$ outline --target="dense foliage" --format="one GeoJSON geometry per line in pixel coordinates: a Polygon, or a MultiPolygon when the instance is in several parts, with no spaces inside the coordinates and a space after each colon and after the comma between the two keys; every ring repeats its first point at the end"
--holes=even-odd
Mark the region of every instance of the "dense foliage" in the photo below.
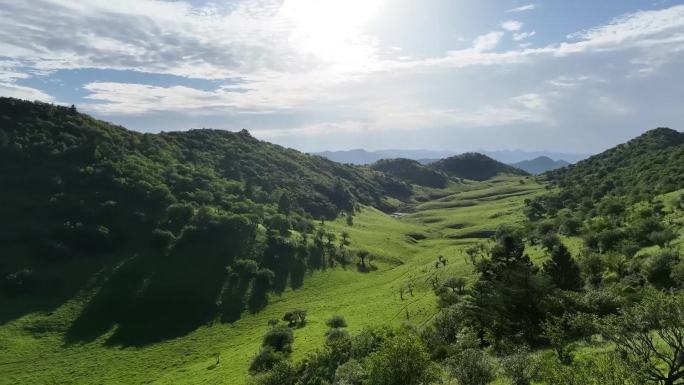
{"type": "Polygon", "coordinates": [[[417,161],[408,159],[399,158],[397,159],[382,159],[371,165],[371,168],[399,178],[413,184],[429,187],[438,188],[442,188],[446,187],[449,181],[448,177],[443,173],[435,170],[423,165],[417,161]]]}
{"type": "Polygon", "coordinates": [[[463,154],[443,159],[427,165],[431,168],[445,173],[450,176],[480,181],[492,178],[500,174],[521,175],[528,175],[528,173],[515,167],[504,164],[479,153],[465,153],[463,154]]]}
{"type": "Polygon", "coordinates": [[[94,283],[103,286],[74,327],[69,338],[90,340],[118,323],[117,336],[135,342],[147,326],[161,335],[181,334],[214,317],[229,321],[236,319],[244,308],[257,311],[265,306],[269,290],[283,291],[288,282],[294,287],[300,285],[306,270],[346,263],[352,258],[323,231],[315,231],[314,219],[334,218],[343,211],[352,216],[359,203],[387,209],[386,197],[406,198],[412,190],[398,179],[370,169],[343,165],[257,140],[244,131],[197,130],[155,134],[141,134],[94,119],[71,108],[0,97],[0,216],[10,219],[0,223],[0,299],[4,304],[0,320],[10,319],[31,310],[30,305],[48,309],[65,301],[99,272],[103,280],[94,283]],[[42,301],[26,301],[25,295],[42,301]]]}
{"type": "Polygon", "coordinates": [[[610,197],[619,197],[630,203],[647,200],[657,195],[684,188],[684,134],[668,128],[658,128],[647,132],[636,138],[578,163],[561,169],[548,172],[544,176],[552,185],[561,188],[561,193],[544,201],[546,211],[553,212],[564,208],[585,211],[596,207],[596,203],[610,197]]]}

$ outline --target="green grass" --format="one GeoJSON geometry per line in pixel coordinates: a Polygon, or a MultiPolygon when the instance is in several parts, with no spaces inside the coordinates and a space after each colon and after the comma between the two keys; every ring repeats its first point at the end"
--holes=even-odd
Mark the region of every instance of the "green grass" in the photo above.
{"type": "Polygon", "coordinates": [[[325,224],[330,229],[339,233],[345,231],[350,234],[351,248],[367,250],[376,257],[372,262],[378,270],[367,273],[358,272],[356,266],[339,267],[309,274],[300,290],[286,290],[282,295],[273,295],[267,308],[258,314],[246,314],[233,324],[215,324],[202,327],[187,336],[140,348],[109,347],[105,345],[106,335],[93,342],[66,346],[62,336],[93,293],[93,289],[86,289],[50,314],[33,313],[0,326],[0,384],[225,384],[238,385],[246,383],[248,363],[258,350],[269,319],[280,318],[285,311],[294,308],[308,309],[308,321],[305,327],[296,330],[293,358],[298,360],[322,345],[326,328],[325,320],[333,314],[340,314],[346,317],[351,333],[370,325],[403,323],[408,316],[412,323],[422,325],[429,321],[436,312],[436,299],[427,280],[436,273],[442,278],[454,274],[470,277],[472,273],[463,253],[464,247],[484,239],[467,237],[481,231],[494,231],[500,224],[522,222],[521,209],[524,199],[543,192],[541,186],[530,180],[520,185],[519,178],[501,178],[491,182],[454,185],[439,194],[439,202],[430,202],[412,207],[409,215],[399,219],[365,206],[355,217],[353,226],[348,226],[343,219],[325,224]],[[416,286],[412,297],[407,290],[402,301],[398,292],[411,281],[416,286]],[[450,260],[446,268],[435,268],[435,262],[440,254],[450,260]],[[453,204],[466,201],[475,203],[469,206],[438,207],[435,203],[453,204]],[[416,240],[408,235],[416,233],[422,234],[426,239],[416,240]],[[215,354],[220,352],[220,365],[215,365],[215,354]]]}

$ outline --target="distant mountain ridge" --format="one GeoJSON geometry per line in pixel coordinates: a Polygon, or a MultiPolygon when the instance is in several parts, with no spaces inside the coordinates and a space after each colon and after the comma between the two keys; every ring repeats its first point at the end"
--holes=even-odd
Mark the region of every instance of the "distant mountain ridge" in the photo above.
{"type": "MultiPolygon", "coordinates": [[[[369,165],[376,162],[381,159],[393,159],[402,158],[416,160],[423,164],[427,164],[459,154],[460,152],[456,151],[440,150],[405,150],[397,149],[370,151],[362,149],[352,149],[354,150],[331,151],[318,152],[313,154],[318,155],[339,163],[343,163],[359,165],[369,165]]],[[[589,154],[582,154],[564,153],[545,151],[536,151],[530,152],[519,150],[502,150],[496,151],[478,150],[477,152],[488,156],[493,159],[503,163],[510,164],[521,162],[527,160],[532,160],[539,157],[547,157],[553,160],[563,160],[571,163],[575,163],[590,156],[589,154]]]]}
{"type": "Polygon", "coordinates": [[[540,174],[548,171],[555,170],[572,164],[564,160],[557,160],[557,161],[545,156],[541,156],[531,160],[527,160],[511,164],[513,166],[528,172],[532,174],[540,174]]]}

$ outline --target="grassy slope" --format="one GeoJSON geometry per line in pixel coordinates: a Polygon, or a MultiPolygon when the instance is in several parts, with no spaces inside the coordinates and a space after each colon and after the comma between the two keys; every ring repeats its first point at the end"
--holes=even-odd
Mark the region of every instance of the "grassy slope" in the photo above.
{"type": "Polygon", "coordinates": [[[439,254],[450,259],[446,271],[469,276],[470,271],[462,253],[464,246],[483,240],[478,238],[467,238],[471,233],[495,229],[499,224],[522,221],[521,208],[524,199],[542,191],[540,186],[529,180],[524,185],[519,183],[520,178],[501,178],[486,183],[454,186],[452,191],[443,192],[440,202],[456,204],[448,208],[433,207],[433,202],[416,206],[408,216],[397,219],[370,208],[364,208],[355,218],[354,226],[348,227],[342,219],[327,225],[335,231],[351,233],[352,248],[368,250],[379,257],[373,262],[379,269],[370,273],[358,273],[355,266],[312,273],[300,289],[272,297],[270,305],[261,313],[245,316],[233,324],[217,324],[200,328],[188,336],[141,348],[106,347],[103,343],[106,336],[90,344],[65,346],[62,337],[69,324],[78,314],[82,305],[97,287],[97,282],[51,314],[32,314],[0,326],[0,384],[67,384],[72,383],[133,384],[144,383],[167,384],[226,384],[237,385],[245,383],[247,364],[258,349],[269,319],[278,318],[287,310],[297,307],[308,308],[308,325],[295,331],[294,357],[299,358],[322,344],[326,318],[335,313],[346,316],[352,333],[367,325],[404,322],[407,310],[412,323],[425,324],[435,312],[435,299],[427,280],[433,274],[448,275],[444,268],[435,270],[434,264],[439,254]],[[406,292],[404,302],[399,297],[399,288],[404,287],[412,279],[416,285],[413,297],[406,292]],[[410,233],[424,234],[426,239],[416,241],[408,237],[410,233]],[[221,352],[221,364],[214,366],[214,354],[221,352]]]}

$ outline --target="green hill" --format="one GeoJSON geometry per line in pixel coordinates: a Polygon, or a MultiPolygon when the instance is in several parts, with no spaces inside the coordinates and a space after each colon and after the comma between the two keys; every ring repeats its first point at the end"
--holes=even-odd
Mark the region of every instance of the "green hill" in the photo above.
{"type": "Polygon", "coordinates": [[[116,324],[120,325],[110,341],[133,345],[180,335],[215,318],[231,321],[239,318],[243,310],[257,311],[266,306],[268,291],[283,291],[286,285],[299,286],[307,270],[322,268],[346,257],[322,244],[325,234],[314,230],[313,219],[333,219],[341,212],[352,214],[360,204],[388,210],[387,197],[404,198],[410,194],[410,187],[398,179],[369,169],[348,166],[257,140],[244,131],[237,133],[215,130],[202,130],[144,135],[94,119],[69,108],[0,97],[0,218],[0,269],[0,323],[33,311],[50,311],[74,295],[85,284],[94,280],[103,286],[68,334],[72,341],[93,340],[116,324]]]}
{"type": "Polygon", "coordinates": [[[668,128],[658,128],[647,132],[638,137],[569,167],[549,172],[545,175],[550,182],[566,191],[565,199],[577,204],[584,198],[598,200],[607,195],[620,196],[634,202],[679,189],[684,186],[684,134],[668,128]]]}
{"type": "Polygon", "coordinates": [[[517,175],[529,175],[526,171],[504,164],[486,156],[478,153],[465,153],[463,154],[447,158],[429,164],[430,168],[443,172],[450,176],[480,181],[486,180],[502,174],[517,175]]]}
{"type": "Polygon", "coordinates": [[[383,172],[387,174],[392,175],[409,183],[428,187],[439,188],[443,188],[447,186],[449,180],[447,176],[443,173],[432,169],[423,165],[417,161],[403,158],[395,159],[383,159],[378,161],[371,166],[372,169],[383,172]]]}

